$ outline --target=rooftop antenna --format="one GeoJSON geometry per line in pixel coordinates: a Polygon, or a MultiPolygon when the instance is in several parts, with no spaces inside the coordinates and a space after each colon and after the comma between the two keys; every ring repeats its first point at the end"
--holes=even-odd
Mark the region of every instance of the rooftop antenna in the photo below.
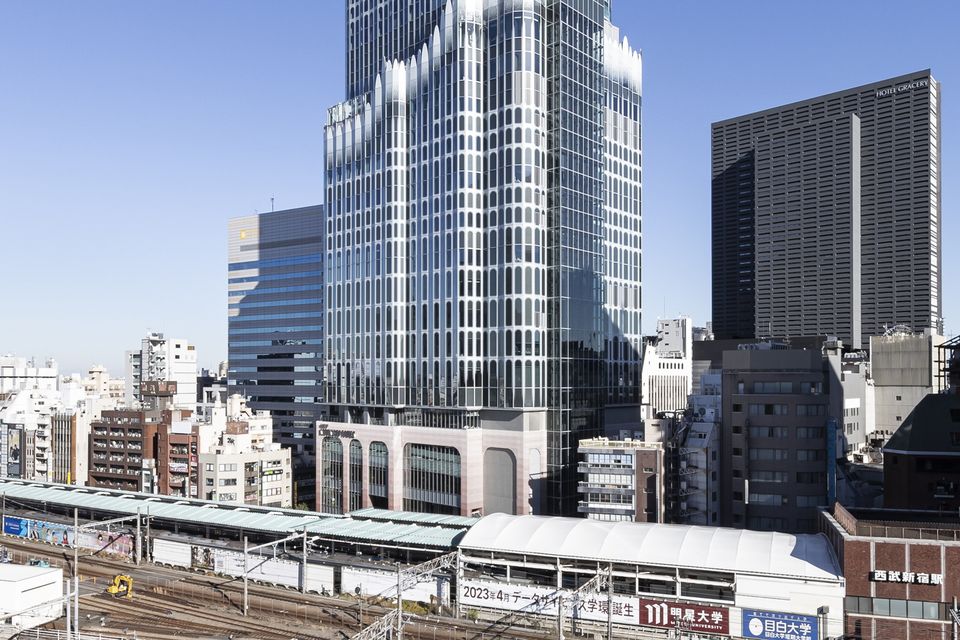
{"type": "Polygon", "coordinates": [[[275,198],[273,197],[270,198],[271,204],[271,212],[274,212],[274,202],[275,198]]]}

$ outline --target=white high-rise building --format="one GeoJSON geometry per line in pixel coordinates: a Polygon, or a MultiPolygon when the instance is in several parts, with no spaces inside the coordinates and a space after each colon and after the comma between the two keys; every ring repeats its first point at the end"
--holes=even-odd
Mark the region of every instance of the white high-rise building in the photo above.
{"type": "Polygon", "coordinates": [[[682,411],[686,408],[688,397],[693,391],[692,351],[693,337],[693,326],[690,318],[681,316],[675,319],[658,320],[656,337],[647,341],[644,347],[641,377],[641,391],[645,419],[653,418],[658,413],[668,411],[682,411]]]}
{"type": "Polygon", "coordinates": [[[610,0],[347,0],[347,99],[329,109],[326,131],[325,266],[325,400],[329,408],[318,441],[318,509],[336,512],[369,505],[448,513],[577,513],[577,440],[603,434],[605,425],[639,423],[641,195],[641,59],[610,21],[610,0]],[[355,478],[370,462],[378,466],[376,484],[355,478]]]}
{"type": "Polygon", "coordinates": [[[128,405],[141,400],[140,385],[142,381],[176,381],[177,389],[173,404],[178,408],[192,410],[196,404],[197,392],[197,359],[195,347],[186,340],[167,338],[161,333],[151,333],[142,339],[140,349],[126,352],[126,377],[127,383],[125,398],[128,405]]]}

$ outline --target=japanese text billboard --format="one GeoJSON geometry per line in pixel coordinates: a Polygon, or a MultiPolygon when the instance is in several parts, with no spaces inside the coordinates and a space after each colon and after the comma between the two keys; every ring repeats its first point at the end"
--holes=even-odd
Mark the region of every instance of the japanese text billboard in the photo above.
{"type": "MultiPolygon", "coordinates": [[[[608,600],[606,594],[597,593],[574,596],[571,592],[542,587],[464,580],[460,596],[463,606],[475,606],[556,616],[559,597],[563,597],[565,615],[570,618],[605,622],[608,618],[608,600]]],[[[612,600],[613,621],[617,623],[635,625],[639,624],[637,601],[635,597],[615,595],[612,600]]]]}
{"type": "Polygon", "coordinates": [[[762,611],[743,609],[742,614],[742,635],[746,638],[758,638],[762,640],[819,640],[819,628],[818,619],[814,616],[775,612],[762,611]]]}
{"type": "Polygon", "coordinates": [[[726,635],[729,635],[729,609],[683,602],[668,601],[639,598],[639,625],[726,635]]]}

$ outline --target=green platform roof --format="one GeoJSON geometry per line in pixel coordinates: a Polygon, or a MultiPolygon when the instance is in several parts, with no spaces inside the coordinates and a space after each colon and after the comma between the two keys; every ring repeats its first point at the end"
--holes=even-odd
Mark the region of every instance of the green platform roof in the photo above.
{"type": "Polygon", "coordinates": [[[278,534],[292,534],[305,528],[310,534],[356,544],[447,550],[454,548],[458,540],[479,519],[376,509],[364,509],[342,516],[312,512],[247,505],[224,504],[217,502],[140,493],[51,483],[37,483],[14,479],[0,479],[0,493],[9,501],[23,501],[33,508],[46,503],[71,508],[90,509],[110,515],[134,515],[138,512],[159,519],[197,525],[208,525],[255,532],[278,534]]]}

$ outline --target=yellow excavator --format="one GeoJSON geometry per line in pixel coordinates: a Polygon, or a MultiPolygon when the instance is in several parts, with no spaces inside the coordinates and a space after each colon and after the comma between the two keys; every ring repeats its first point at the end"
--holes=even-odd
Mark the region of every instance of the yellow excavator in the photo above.
{"type": "Polygon", "coordinates": [[[111,584],[106,588],[106,593],[118,598],[133,598],[133,579],[128,575],[116,575],[111,584]]]}

